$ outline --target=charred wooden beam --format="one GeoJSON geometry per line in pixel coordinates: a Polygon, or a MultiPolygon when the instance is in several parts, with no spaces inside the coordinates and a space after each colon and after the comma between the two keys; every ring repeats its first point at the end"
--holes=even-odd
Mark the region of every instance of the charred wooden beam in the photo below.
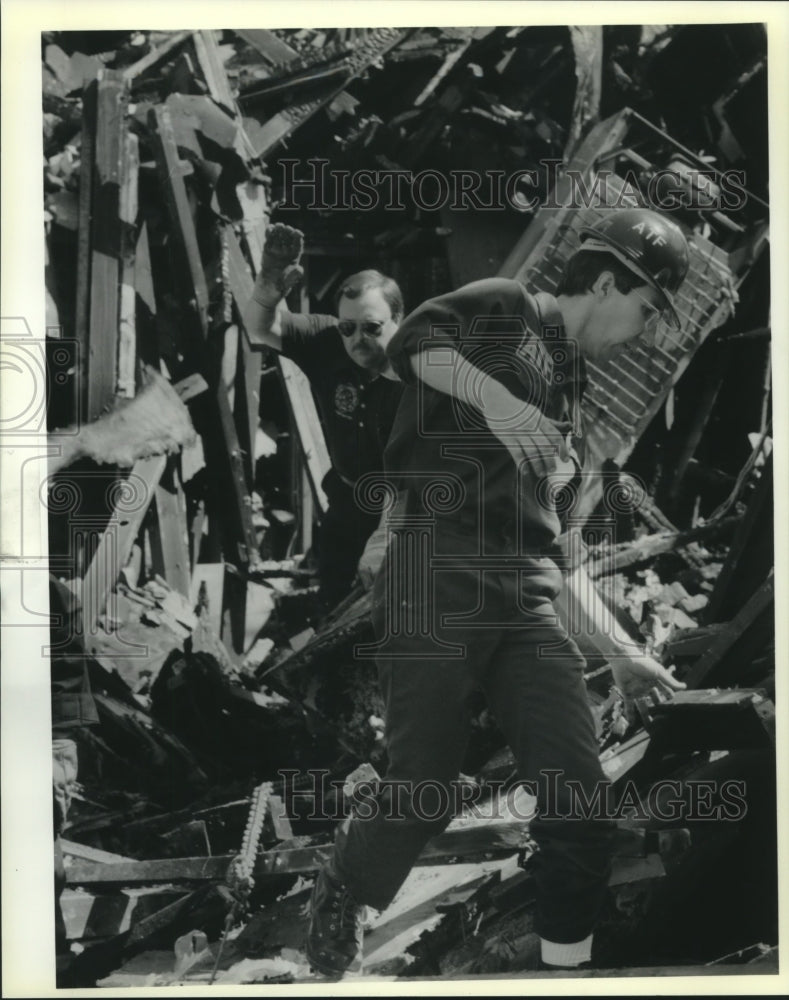
{"type": "Polygon", "coordinates": [[[193,33],[193,41],[198,62],[208,87],[209,94],[217,104],[224,107],[231,112],[235,112],[235,100],[227,76],[214,33],[210,30],[200,30],[193,33]]]}
{"type": "Polygon", "coordinates": [[[695,454],[711,416],[732,357],[732,351],[729,344],[715,352],[712,364],[706,374],[705,384],[700,397],[695,403],[691,427],[685,435],[680,453],[672,468],[671,475],[667,490],[667,495],[670,506],[675,508],[679,498],[680,492],[689,463],[695,454]]]}
{"type": "Polygon", "coordinates": [[[269,30],[261,29],[254,30],[250,29],[241,30],[235,28],[235,32],[259,53],[270,67],[275,67],[298,58],[298,53],[269,30]]]}
{"type": "MultiPolygon", "coordinates": [[[[92,179],[81,194],[80,222],[86,224],[80,227],[79,245],[81,254],[90,254],[89,280],[86,271],[86,260],[81,260],[78,279],[78,336],[85,336],[83,364],[84,420],[93,421],[109,408],[115,399],[119,333],[121,265],[126,237],[121,217],[121,189],[129,183],[124,179],[129,166],[126,155],[126,111],[129,90],[121,72],[102,70],[95,85],[95,140],[92,163],[82,171],[83,179],[92,166],[92,179]],[[89,237],[87,231],[86,206],[90,216],[89,237]]],[[[94,97],[88,99],[88,115],[92,109],[94,97]]]]}
{"type": "MultiPolygon", "coordinates": [[[[224,881],[234,855],[222,855],[213,857],[150,860],[106,864],[76,861],[67,871],[67,885],[129,886],[162,883],[187,884],[208,881],[224,881]]],[[[426,847],[417,864],[432,865],[457,858],[506,856],[516,852],[523,845],[525,829],[524,822],[481,822],[445,832],[432,840],[426,847]]],[[[333,848],[331,842],[291,847],[286,842],[275,849],[258,855],[254,876],[315,872],[327,861],[333,848]]]]}
{"type": "Polygon", "coordinates": [[[123,890],[113,893],[93,893],[82,890],[66,889],[59,898],[68,940],[103,939],[124,933],[141,920],[148,917],[184,896],[186,890],[160,887],[123,890]]]}
{"type": "MultiPolygon", "coordinates": [[[[252,475],[254,471],[254,449],[258,423],[259,397],[262,356],[260,352],[252,350],[247,337],[243,333],[240,338],[242,355],[247,432],[249,443],[248,461],[249,465],[248,474],[252,475]]],[[[231,226],[227,224],[223,234],[227,247],[228,281],[238,315],[241,316],[252,295],[253,280],[246,266],[240,246],[231,226]]]]}
{"type": "Polygon", "coordinates": [[[187,526],[187,515],[186,500],[181,482],[180,463],[178,457],[170,456],[162,476],[155,489],[156,524],[152,527],[154,568],[173,589],[185,596],[190,594],[190,565],[187,526]]]}
{"type": "Polygon", "coordinates": [[[612,548],[609,552],[586,563],[586,571],[591,578],[595,579],[650,560],[659,554],[681,548],[692,542],[720,538],[734,530],[740,521],[740,517],[728,517],[718,519],[697,527],[677,532],[669,532],[645,536],[633,542],[622,543],[612,548]]]}
{"type": "Polygon", "coordinates": [[[774,484],[772,455],[767,460],[760,479],[751,497],[745,514],[738,526],[704,615],[705,623],[719,622],[736,613],[737,607],[752,595],[773,562],[774,556],[773,524],[774,516],[773,488],[774,484]]]}
{"type": "Polygon", "coordinates": [[[76,375],[74,380],[73,413],[75,424],[86,422],[89,329],[90,317],[91,233],[92,197],[94,178],[93,162],[95,157],[97,98],[98,84],[94,81],[84,91],[80,154],[80,175],[77,247],[77,265],[75,307],[76,375]]]}
{"type": "MultiPolygon", "coordinates": [[[[220,855],[212,857],[158,859],[142,861],[98,862],[75,860],[66,871],[67,884],[102,887],[165,884],[193,884],[208,881],[221,883],[226,877],[234,855],[220,855]]],[[[481,820],[451,828],[429,841],[416,863],[421,866],[433,866],[460,860],[481,860],[511,856],[523,848],[526,842],[528,824],[521,820],[506,819],[502,820],[481,820]]],[[[296,873],[307,874],[316,872],[329,858],[333,849],[332,842],[311,842],[309,837],[282,842],[274,849],[259,854],[255,866],[255,877],[296,873]]],[[[627,859],[647,856],[647,837],[642,831],[624,829],[617,832],[617,855],[627,859]]]]}
{"type": "Polygon", "coordinates": [[[174,34],[157,48],[151,50],[142,58],[123,71],[124,77],[129,81],[134,80],[173,51],[190,37],[191,31],[181,31],[174,34]]]}
{"type": "Polygon", "coordinates": [[[139,532],[166,464],[166,456],[160,455],[140,460],[133,468],[126,487],[121,483],[116,493],[116,500],[111,517],[82,582],[82,624],[87,652],[91,651],[90,637],[95,634],[99,617],[105,609],[108,597],[116,582],[121,569],[127,562],[135,539],[139,532]]]}
{"type": "Polygon", "coordinates": [[[227,553],[228,561],[244,566],[258,562],[257,542],[252,517],[251,501],[247,487],[243,460],[226,388],[217,376],[206,347],[208,332],[208,291],[193,220],[180,164],[170,113],[166,107],[160,106],[150,110],[150,121],[156,136],[155,144],[157,163],[165,190],[174,233],[183,253],[195,312],[198,335],[192,338],[200,369],[213,387],[212,415],[205,436],[206,456],[213,469],[215,480],[229,496],[229,510],[218,505],[211,513],[222,523],[229,522],[227,553]]]}
{"type": "Polygon", "coordinates": [[[638,706],[653,742],[653,749],[662,752],[673,752],[713,750],[761,749],[771,747],[774,743],[775,707],[761,692],[746,690],[712,690],[678,691],[666,700],[639,699],[638,706]]]}
{"type": "Polygon", "coordinates": [[[136,320],[135,255],[135,233],[138,204],[139,145],[136,134],[127,133],[124,137],[123,162],[119,210],[119,220],[121,228],[121,264],[116,394],[121,397],[130,398],[135,395],[135,380],[137,349],[136,320]]]}
{"type": "Polygon", "coordinates": [[[711,680],[723,661],[734,650],[735,645],[756,622],[774,603],[774,580],[772,570],[765,583],[754,593],[741,610],[716,637],[707,651],[682,678],[689,688],[697,688],[711,680]]]}

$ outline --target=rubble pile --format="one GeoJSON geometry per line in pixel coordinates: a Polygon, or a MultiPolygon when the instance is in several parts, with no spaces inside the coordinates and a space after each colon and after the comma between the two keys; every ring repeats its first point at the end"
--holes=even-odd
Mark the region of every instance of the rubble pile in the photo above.
{"type": "MultiPolygon", "coordinates": [[[[628,371],[594,370],[589,398],[591,463],[620,497],[603,519],[605,495],[589,493],[581,502],[586,568],[626,629],[688,684],[669,701],[655,692],[629,707],[602,657],[580,639],[605,773],[648,796],[658,783],[674,780],[680,804],[703,781],[744,781],[748,807],[738,823],[702,823],[678,807],[658,825],[623,816],[599,960],[616,975],[771,971],[776,960],[773,566],[766,142],[766,36],[757,24],[588,28],[519,27],[50,33],[42,39],[50,433],[59,447],[49,473],[53,720],[78,706],[67,732],[78,747],[79,779],[62,837],[66,886],[60,898],[69,950],[59,957],[59,984],[74,987],[305,981],[312,977],[302,950],[309,887],[356,792],[386,769],[383,710],[371,653],[370,593],[361,582],[328,616],[320,606],[311,551],[328,457],[310,386],[292,361],[251,348],[242,321],[272,216],[306,233],[301,311],[329,312],[341,276],[376,266],[400,283],[408,307],[467,281],[500,273],[551,288],[550,264],[562,259],[595,202],[579,210],[566,199],[567,167],[616,170],[615,192],[632,197],[669,163],[744,171],[750,196],[739,213],[688,208],[683,218],[693,235],[692,275],[680,334],[654,371],[637,357],[628,371]],[[500,211],[475,210],[493,193],[473,184],[493,171],[519,176],[500,211]],[[363,171],[407,178],[388,199],[342,186],[363,171]],[[692,105],[682,88],[705,87],[692,105]],[[461,186],[441,195],[441,177],[461,186]]],[[[365,973],[389,978],[518,974],[519,947],[532,928],[528,825],[516,804],[514,763],[481,697],[463,773],[487,808],[459,816],[429,847],[393,905],[370,923],[365,973]]]]}

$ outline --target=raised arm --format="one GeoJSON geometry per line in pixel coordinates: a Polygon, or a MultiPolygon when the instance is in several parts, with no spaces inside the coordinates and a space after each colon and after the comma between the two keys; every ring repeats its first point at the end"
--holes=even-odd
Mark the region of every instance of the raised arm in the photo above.
{"type": "Polygon", "coordinates": [[[278,223],[268,227],[260,269],[255,282],[252,296],[245,309],[242,317],[246,333],[253,347],[267,347],[282,351],[282,315],[287,313],[284,304],[285,297],[303,276],[303,269],[298,265],[303,248],[303,235],[300,230],[278,223]]]}

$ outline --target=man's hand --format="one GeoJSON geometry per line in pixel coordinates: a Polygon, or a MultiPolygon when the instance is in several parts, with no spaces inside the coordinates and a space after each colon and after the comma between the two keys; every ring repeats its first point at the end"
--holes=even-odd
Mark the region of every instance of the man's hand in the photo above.
{"type": "Polygon", "coordinates": [[[260,269],[256,282],[254,295],[255,299],[261,306],[273,308],[281,302],[298,282],[302,279],[304,271],[298,264],[304,248],[304,236],[300,230],[281,223],[277,223],[267,227],[260,269]]]}
{"type": "Polygon", "coordinates": [[[667,691],[680,690],[685,688],[686,684],[673,677],[673,668],[667,668],[646,654],[623,657],[612,657],[610,661],[615,685],[621,692],[627,702],[647,694],[652,688],[657,687],[667,691]]]}

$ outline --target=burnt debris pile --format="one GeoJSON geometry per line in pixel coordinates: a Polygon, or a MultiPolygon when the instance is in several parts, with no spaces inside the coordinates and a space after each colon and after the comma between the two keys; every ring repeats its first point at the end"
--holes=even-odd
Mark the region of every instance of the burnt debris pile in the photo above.
{"type": "MultiPolygon", "coordinates": [[[[664,332],[658,348],[591,367],[583,405],[593,483],[571,502],[587,571],[630,634],[687,683],[686,691],[630,699],[613,685],[610,665],[579,632],[604,770],[628,791],[596,964],[622,975],[772,970],[777,940],[774,749],[773,520],[765,31],[750,24],[709,26],[403,28],[51,33],[42,38],[48,392],[53,738],[77,745],[61,823],[59,977],[70,986],[307,981],[311,976],[302,948],[310,886],[342,817],[365,804],[386,764],[383,712],[376,676],[369,588],[359,577],[343,602],[327,611],[319,598],[316,565],[329,456],[310,384],[293,361],[250,344],[243,320],[271,221],[305,232],[304,279],[287,301],[294,312],[331,313],[339,282],[353,271],[375,267],[399,281],[408,311],[430,296],[497,273],[550,292],[582,229],[611,205],[649,204],[671,212],[689,236],[692,269],[677,302],[682,329],[664,332]]],[[[521,959],[531,931],[529,805],[493,717],[479,697],[462,780],[468,795],[446,832],[433,840],[391,908],[369,923],[365,973],[407,977],[530,974],[521,959]]]]}

